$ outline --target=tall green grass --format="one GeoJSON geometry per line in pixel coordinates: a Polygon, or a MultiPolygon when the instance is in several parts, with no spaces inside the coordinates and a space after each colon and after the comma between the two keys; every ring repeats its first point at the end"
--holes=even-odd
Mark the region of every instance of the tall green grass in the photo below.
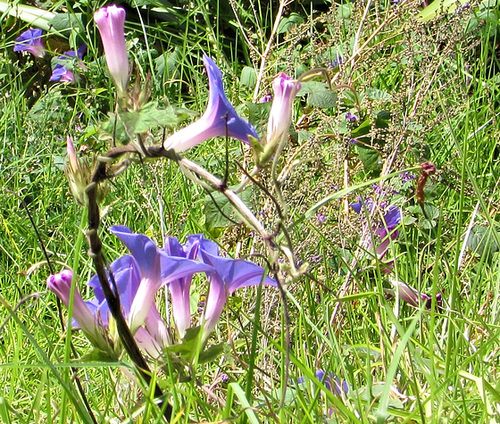
{"type": "MultiPolygon", "coordinates": [[[[136,78],[151,74],[152,97],[162,104],[185,107],[203,113],[209,91],[200,58],[204,52],[214,58],[224,74],[227,96],[243,115],[251,112],[248,102],[269,92],[273,78],[281,70],[295,76],[342,56],[344,64],[328,73],[337,99],[334,106],[321,108],[311,94],[300,95],[294,110],[294,132],[282,156],[285,165],[299,159],[282,190],[289,211],[285,224],[306,272],[297,278],[288,278],[285,286],[287,314],[278,291],[267,288],[242,290],[230,298],[212,342],[226,342],[223,355],[210,363],[196,367],[192,381],[180,382],[158,369],[155,375],[174,407],[174,422],[420,422],[424,423],[497,422],[500,411],[498,372],[499,341],[498,204],[499,107],[498,12],[490,3],[478,2],[448,14],[436,14],[427,24],[419,21],[420,6],[407,2],[322,2],[290,2],[280,19],[282,23],[261,66],[279,5],[275,2],[196,2],[178,2],[164,10],[127,3],[127,40],[136,78]],[[396,258],[390,276],[358,246],[364,218],[354,214],[343,198],[332,200],[316,212],[327,220],[304,216],[312,206],[348,185],[360,187],[346,198],[351,203],[356,196],[374,197],[372,189],[363,185],[368,179],[432,161],[439,171],[425,185],[427,220],[414,198],[415,181],[405,184],[396,176],[385,181],[385,201],[399,205],[405,217],[385,259],[396,258]],[[397,279],[432,297],[442,293],[442,308],[414,308],[393,295],[390,279],[397,279]],[[319,368],[348,383],[349,393],[334,394],[314,376],[319,368]],[[375,116],[382,110],[391,113],[384,126],[377,128],[375,116]],[[351,125],[344,117],[347,110],[357,111],[360,121],[351,125]],[[374,162],[350,138],[362,138],[374,162]],[[357,126],[366,120],[371,133],[361,134],[357,126]]],[[[70,32],[69,41],[81,38],[89,47],[81,83],[70,85],[48,83],[51,62],[13,53],[13,41],[29,24],[2,14],[0,53],[0,135],[0,304],[0,420],[13,423],[92,422],[70,372],[75,368],[97,422],[164,422],[147,389],[134,381],[133,370],[127,356],[119,363],[87,362],[84,356],[91,346],[78,331],[70,335],[78,355],[70,353],[54,295],[45,290],[45,278],[50,274],[37,234],[28,217],[28,208],[56,272],[65,264],[73,266],[85,298],[92,296],[84,284],[94,273],[85,242],[81,243],[83,210],[71,198],[63,172],[66,134],[90,150],[81,154],[104,153],[107,139],[98,126],[114,108],[113,88],[105,70],[100,42],[90,16],[103,2],[40,3],[55,13],[83,14],[85,31],[70,32]]],[[[265,254],[264,245],[241,225],[213,229],[207,219],[206,193],[180,173],[174,162],[134,164],[112,182],[103,209],[102,236],[109,261],[126,252],[105,229],[114,224],[127,225],[160,243],[165,234],[180,238],[203,231],[232,255],[265,254]]],[[[221,177],[229,165],[232,185],[240,181],[235,162],[247,164],[253,159],[247,149],[229,140],[230,163],[225,164],[225,140],[208,141],[187,155],[221,177]]],[[[278,219],[272,202],[263,193],[252,207],[269,228],[275,228],[278,219]]],[[[193,306],[206,296],[206,286],[194,284],[193,306]]]]}

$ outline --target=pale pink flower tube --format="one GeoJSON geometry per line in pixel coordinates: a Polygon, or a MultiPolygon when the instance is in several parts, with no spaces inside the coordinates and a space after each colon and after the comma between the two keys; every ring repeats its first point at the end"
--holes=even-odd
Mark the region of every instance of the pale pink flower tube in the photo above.
{"type": "Polygon", "coordinates": [[[129,76],[129,65],[124,33],[125,13],[124,9],[115,5],[100,8],[94,15],[94,20],[99,30],[104,48],[107,66],[113,80],[118,90],[120,97],[126,93],[129,76]]]}

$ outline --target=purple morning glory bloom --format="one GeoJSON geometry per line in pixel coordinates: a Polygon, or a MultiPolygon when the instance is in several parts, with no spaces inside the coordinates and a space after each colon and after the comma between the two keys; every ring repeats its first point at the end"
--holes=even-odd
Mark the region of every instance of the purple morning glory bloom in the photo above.
{"type": "Polygon", "coordinates": [[[215,270],[211,275],[210,289],[205,307],[203,337],[205,341],[208,336],[214,329],[229,295],[230,295],[239,288],[262,284],[277,286],[277,283],[272,279],[266,276],[263,268],[249,261],[243,260],[237,260],[218,256],[218,249],[216,244],[199,236],[193,237],[199,237],[200,243],[199,257],[203,262],[212,266],[215,270]]]}
{"type": "Polygon", "coordinates": [[[170,256],[166,251],[157,248],[155,244],[145,235],[132,233],[128,227],[122,226],[112,226],[111,230],[125,245],[129,250],[138,266],[140,277],[140,282],[134,297],[131,303],[128,318],[132,333],[144,323],[152,306],[154,306],[154,298],[158,290],[164,285],[189,277],[198,272],[208,272],[212,270],[211,266],[180,256],[170,256]]]}
{"type": "Polygon", "coordinates": [[[208,74],[209,84],[209,98],[205,113],[198,120],[176,132],[169,137],[164,141],[164,148],[167,150],[172,150],[176,152],[182,152],[211,138],[219,136],[227,136],[238,139],[246,143],[250,143],[249,136],[258,139],[258,137],[253,126],[240,117],[238,115],[226,96],[224,92],[221,72],[212,60],[208,56],[204,56],[203,61],[208,74]]]}
{"type": "Polygon", "coordinates": [[[94,20],[100,33],[102,42],[104,48],[106,61],[109,72],[118,90],[118,95],[121,97],[126,94],[129,77],[129,65],[124,32],[125,18],[125,10],[115,5],[111,5],[100,9],[94,14],[94,20]]]}
{"type": "MultiPolygon", "coordinates": [[[[190,290],[193,274],[172,280],[167,284],[171,295],[172,305],[172,314],[176,327],[181,338],[183,338],[187,329],[190,327],[191,316],[190,303],[190,290]]],[[[164,251],[171,256],[195,260],[197,256],[199,248],[199,240],[188,241],[185,246],[182,246],[175,237],[168,237],[165,242],[164,251]]]]}
{"type": "MultiPolygon", "coordinates": [[[[79,292],[75,289],[73,305],[73,318],[93,345],[104,351],[110,351],[110,346],[105,334],[104,329],[96,319],[95,312],[95,305],[84,302],[79,292]]],[[[47,288],[54,292],[68,309],[71,293],[71,287],[73,275],[72,271],[64,270],[60,273],[49,276],[47,280],[47,288]]]]}
{"type": "Polygon", "coordinates": [[[26,51],[32,54],[37,57],[43,57],[46,52],[45,47],[41,39],[41,38],[44,33],[42,29],[29,29],[21,34],[15,41],[14,52],[21,51],[26,51]]]}
{"type": "MultiPolygon", "coordinates": [[[[400,224],[402,216],[400,209],[393,205],[391,205],[386,208],[383,216],[381,220],[375,224],[372,228],[373,235],[378,237],[379,242],[375,248],[375,251],[379,260],[380,260],[384,257],[388,250],[391,240],[395,240],[398,236],[400,232],[395,228],[400,224]]],[[[376,205],[372,199],[368,199],[365,201],[361,200],[357,202],[349,205],[359,214],[364,206],[365,206],[370,214],[375,207],[380,208],[380,205],[376,205]]],[[[369,251],[373,251],[374,247],[372,238],[369,233],[367,238],[361,242],[364,248],[369,251]]],[[[391,263],[384,270],[384,272],[390,272],[391,263]]],[[[368,232],[364,231],[365,235],[368,232]]]]}
{"type": "Polygon", "coordinates": [[[52,74],[49,81],[70,82],[75,82],[75,76],[71,69],[73,69],[74,61],[76,57],[81,61],[82,60],[86,50],[86,45],[82,43],[76,52],[72,51],[68,51],[63,54],[57,58],[57,62],[54,67],[52,74]]]}
{"type": "MultiPolygon", "coordinates": [[[[322,370],[317,370],[315,373],[316,378],[326,387],[326,389],[335,395],[340,397],[349,393],[349,388],[347,383],[344,379],[342,382],[335,376],[330,372],[326,373],[322,370]]],[[[297,378],[297,384],[301,384],[305,383],[306,379],[302,376],[297,378]]],[[[328,415],[330,416],[334,413],[333,409],[329,409],[328,415]]]]}
{"type": "MultiPolygon", "coordinates": [[[[141,276],[137,262],[131,255],[126,255],[114,261],[109,267],[113,275],[119,297],[123,315],[125,319],[129,321],[130,311],[134,300],[141,282],[141,276]]],[[[157,357],[160,352],[160,348],[171,344],[170,338],[167,328],[160,315],[154,303],[150,307],[145,320],[146,328],[140,327],[136,330],[134,337],[139,346],[152,356],[157,357]]],[[[90,280],[88,284],[94,291],[95,298],[86,302],[95,315],[97,320],[106,328],[108,328],[110,313],[109,308],[97,275],[90,280]]]]}
{"type": "MultiPolygon", "coordinates": [[[[412,306],[417,307],[422,306],[430,310],[432,307],[432,297],[413,288],[402,282],[395,280],[390,280],[396,287],[400,298],[412,306]]],[[[436,301],[437,309],[442,309],[442,293],[436,293],[436,301]]]]}

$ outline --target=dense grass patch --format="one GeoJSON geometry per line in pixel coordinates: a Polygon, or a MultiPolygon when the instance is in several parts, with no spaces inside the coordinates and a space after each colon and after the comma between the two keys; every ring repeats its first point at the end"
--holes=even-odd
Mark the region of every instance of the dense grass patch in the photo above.
{"type": "MultiPolygon", "coordinates": [[[[22,3],[1,2],[0,87],[0,205],[0,335],[0,421],[8,423],[55,422],[167,422],[151,388],[156,385],[163,391],[162,401],[173,406],[172,422],[498,422],[500,411],[498,372],[499,341],[498,206],[499,107],[498,2],[393,2],[303,1],[277,2],[195,2],[126,2],[125,36],[131,69],[126,112],[106,67],[100,36],[92,17],[104,2],[39,2],[34,10],[54,13],[33,23],[22,3]],[[66,331],[67,311],[46,287],[46,277],[69,266],[84,300],[94,296],[87,284],[96,271],[85,233],[89,211],[76,202],[68,188],[66,137],[71,136],[80,159],[94,167],[112,147],[143,142],[147,150],[203,115],[210,93],[202,55],[208,55],[221,70],[227,98],[265,141],[271,104],[262,98],[273,93],[273,79],[282,72],[302,83],[293,105],[291,127],[281,150],[252,175],[259,158],[251,146],[233,138],[215,137],[179,154],[225,182],[216,189],[187,171],[182,161],[125,154],[109,164],[105,198],[100,205],[100,236],[108,265],[128,252],[109,230],[113,225],[125,225],[161,246],[168,235],[184,243],[189,235],[201,234],[218,244],[224,257],[247,259],[263,267],[280,285],[241,288],[229,296],[217,326],[205,343],[195,329],[183,341],[176,335],[167,288],[159,290],[155,303],[177,341],[163,357],[153,359],[144,351],[153,377],[149,387],[128,355],[107,356],[95,351],[81,330],[66,331]],[[45,57],[14,51],[16,40],[27,28],[44,28],[45,57]],[[84,58],[65,63],[75,75],[73,82],[49,81],[59,56],[83,44],[88,47],[84,58]],[[241,218],[223,194],[226,186],[234,190],[244,181],[248,182],[240,196],[270,237],[241,218]],[[426,176],[422,164],[436,168],[426,176]]],[[[207,278],[197,273],[191,287],[192,327],[198,326],[208,298],[207,278]]]]}

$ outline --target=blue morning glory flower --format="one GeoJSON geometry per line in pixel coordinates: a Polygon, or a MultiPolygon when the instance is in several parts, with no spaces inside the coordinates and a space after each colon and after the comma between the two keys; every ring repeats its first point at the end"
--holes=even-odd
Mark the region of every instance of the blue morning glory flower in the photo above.
{"type": "Polygon", "coordinates": [[[41,39],[44,33],[42,29],[29,29],[21,34],[15,41],[14,51],[26,51],[32,54],[37,57],[43,57],[46,51],[43,43],[41,39]]]}
{"type": "Polygon", "coordinates": [[[204,56],[203,61],[208,74],[209,84],[209,98],[205,113],[198,120],[176,132],[167,138],[164,142],[164,148],[167,150],[172,150],[176,152],[182,152],[211,138],[218,136],[227,136],[238,139],[246,143],[250,143],[249,136],[258,139],[258,137],[253,126],[239,116],[227,98],[224,91],[221,72],[214,62],[208,56],[204,56]]]}
{"type": "MultiPolygon", "coordinates": [[[[66,51],[62,56],[57,57],[55,65],[51,76],[49,81],[70,82],[75,82],[75,76],[72,70],[74,65],[74,60],[76,57],[80,61],[82,60],[86,50],[86,44],[81,44],[77,51],[66,51]]],[[[81,63],[80,66],[84,66],[81,63]]]]}

